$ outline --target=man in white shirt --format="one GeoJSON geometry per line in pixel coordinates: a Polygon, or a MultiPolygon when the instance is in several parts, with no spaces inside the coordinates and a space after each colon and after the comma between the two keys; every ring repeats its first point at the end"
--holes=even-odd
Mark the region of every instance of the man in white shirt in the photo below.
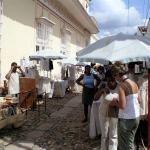
{"type": "Polygon", "coordinates": [[[7,76],[5,76],[8,81],[8,94],[10,94],[14,96],[18,96],[17,95],[19,92],[19,77],[21,76],[25,76],[25,74],[19,65],[18,67],[16,62],[14,62],[11,64],[11,68],[10,71],[5,75],[7,76]]]}

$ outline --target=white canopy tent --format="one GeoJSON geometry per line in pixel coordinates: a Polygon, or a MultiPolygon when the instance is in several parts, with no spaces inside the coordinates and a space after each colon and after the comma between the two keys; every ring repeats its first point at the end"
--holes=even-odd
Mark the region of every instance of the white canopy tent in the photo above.
{"type": "MultiPolygon", "coordinates": [[[[77,55],[79,61],[87,61],[94,62],[107,63],[110,61],[112,62],[117,61],[121,61],[124,63],[139,61],[150,61],[150,38],[148,38],[143,36],[129,35],[123,34],[119,34],[117,35],[108,37],[101,39],[94,43],[90,45],[84,49],[78,52],[77,55]]],[[[150,147],[150,112],[150,86],[150,70],[149,68],[148,79],[148,124],[148,150],[150,147]]]]}
{"type": "Polygon", "coordinates": [[[75,66],[85,66],[89,64],[85,62],[79,62],[75,64],[77,65],[75,66]]]}
{"type": "Polygon", "coordinates": [[[94,43],[90,45],[86,48],[78,52],[77,55],[78,60],[82,62],[95,62],[99,63],[106,64],[110,61],[112,62],[117,61],[121,61],[125,63],[137,61],[149,61],[150,59],[150,39],[143,37],[139,36],[122,34],[118,34],[118,35],[108,37],[101,39],[94,43]]]}
{"type": "MultiPolygon", "coordinates": [[[[48,59],[55,60],[67,58],[66,56],[61,53],[57,51],[55,51],[51,49],[45,49],[47,50],[43,50],[35,52],[31,55],[29,57],[30,60],[40,60],[43,64],[43,59],[44,60],[44,64],[40,65],[40,66],[44,66],[44,68],[42,68],[44,76],[45,76],[45,69],[47,73],[47,78],[49,75],[51,78],[52,74],[51,76],[51,69],[50,71],[50,75],[49,74],[49,70],[48,72],[49,66],[49,64],[48,59]]],[[[58,67],[57,65],[56,69],[58,67]]]]}
{"type": "Polygon", "coordinates": [[[81,62],[77,61],[76,57],[69,57],[65,59],[64,58],[62,62],[67,65],[71,65],[80,66],[85,66],[87,64],[85,62],[81,62]]]}
{"type": "Polygon", "coordinates": [[[63,63],[69,65],[76,65],[77,61],[75,57],[69,57],[65,59],[63,59],[63,63]]]}
{"type": "Polygon", "coordinates": [[[43,51],[38,51],[33,53],[33,54],[29,56],[30,60],[38,60],[42,58],[55,59],[61,59],[68,58],[66,56],[61,53],[57,51],[49,50],[41,50],[43,51]]]}

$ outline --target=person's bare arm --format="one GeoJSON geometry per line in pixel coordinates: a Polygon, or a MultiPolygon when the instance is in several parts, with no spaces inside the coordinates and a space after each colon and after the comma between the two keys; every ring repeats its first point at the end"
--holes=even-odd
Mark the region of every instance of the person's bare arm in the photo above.
{"type": "Polygon", "coordinates": [[[18,66],[18,68],[20,71],[23,77],[25,76],[25,74],[23,70],[22,70],[20,66],[18,66]]]}
{"type": "Polygon", "coordinates": [[[6,74],[5,78],[8,80],[9,80],[13,69],[13,65],[7,74],[6,74]]]}
{"type": "Polygon", "coordinates": [[[84,75],[83,73],[76,81],[77,84],[83,86],[84,86],[84,83],[80,81],[84,80],[83,79],[84,75]]]}
{"type": "Polygon", "coordinates": [[[119,99],[118,104],[119,108],[124,109],[126,106],[126,98],[124,89],[121,87],[119,89],[119,99]]]}
{"type": "Polygon", "coordinates": [[[95,93],[94,98],[94,100],[98,100],[100,98],[103,93],[104,95],[104,89],[100,89],[95,93]]]}

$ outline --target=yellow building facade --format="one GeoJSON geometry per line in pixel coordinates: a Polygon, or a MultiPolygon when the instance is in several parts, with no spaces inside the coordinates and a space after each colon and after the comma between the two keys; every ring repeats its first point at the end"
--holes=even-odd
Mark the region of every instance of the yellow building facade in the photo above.
{"type": "Polygon", "coordinates": [[[0,0],[1,4],[0,28],[1,34],[0,44],[1,48],[0,55],[0,70],[1,74],[0,79],[1,81],[5,79],[5,74],[10,70],[10,64],[15,61],[19,64],[20,63],[20,59],[29,57],[32,53],[36,51],[48,49],[54,51],[58,51],[64,54],[68,57],[75,56],[77,51],[85,47],[89,44],[90,40],[91,34],[96,34],[98,31],[97,25],[95,23],[88,14],[86,10],[88,8],[89,0],[76,0],[72,1],[68,0],[10,0],[0,0]]]}

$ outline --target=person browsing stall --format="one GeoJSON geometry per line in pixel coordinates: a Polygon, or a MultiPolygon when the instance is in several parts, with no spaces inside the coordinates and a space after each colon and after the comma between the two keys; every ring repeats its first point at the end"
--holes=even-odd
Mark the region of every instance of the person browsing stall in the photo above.
{"type": "Polygon", "coordinates": [[[81,122],[87,122],[88,120],[88,108],[89,104],[91,107],[94,97],[94,95],[98,86],[99,85],[101,80],[100,79],[96,74],[91,73],[91,67],[90,65],[86,65],[85,67],[85,71],[84,74],[81,75],[76,81],[76,83],[82,86],[83,86],[82,97],[82,102],[84,105],[84,115],[85,117],[83,121],[81,122]]]}
{"type": "Polygon", "coordinates": [[[8,81],[8,94],[15,96],[17,96],[17,95],[19,92],[19,77],[22,77],[20,76],[24,77],[25,75],[25,74],[19,65],[18,67],[16,62],[12,62],[14,63],[11,63],[11,68],[8,73],[7,73],[5,77],[8,81]]]}
{"type": "Polygon", "coordinates": [[[119,98],[118,100],[116,99],[113,100],[110,105],[113,106],[117,106],[119,107],[119,111],[118,132],[118,146],[119,150],[134,150],[134,142],[135,134],[139,124],[140,114],[140,101],[138,93],[139,91],[138,85],[133,81],[127,77],[126,72],[121,64],[114,64],[112,67],[112,71],[115,78],[118,83],[119,81],[119,98]]]}
{"type": "Polygon", "coordinates": [[[100,120],[101,134],[101,146],[100,150],[117,150],[118,140],[117,133],[118,115],[118,111],[119,111],[118,107],[109,105],[113,99],[118,97],[118,85],[114,78],[110,77],[107,82],[106,87],[102,89],[100,89],[101,94],[100,95],[100,99],[99,116],[100,120]]]}

